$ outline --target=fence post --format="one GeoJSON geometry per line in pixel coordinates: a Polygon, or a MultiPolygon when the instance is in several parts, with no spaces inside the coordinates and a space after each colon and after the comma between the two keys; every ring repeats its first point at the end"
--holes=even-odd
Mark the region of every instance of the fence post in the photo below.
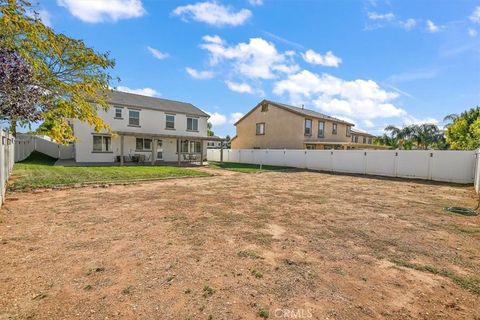
{"type": "Polygon", "coordinates": [[[394,177],[398,177],[398,150],[395,150],[394,159],[394,177]]]}
{"type": "Polygon", "coordinates": [[[428,161],[427,178],[428,180],[432,180],[432,164],[434,160],[433,159],[434,154],[432,150],[431,152],[428,153],[428,161]]]}

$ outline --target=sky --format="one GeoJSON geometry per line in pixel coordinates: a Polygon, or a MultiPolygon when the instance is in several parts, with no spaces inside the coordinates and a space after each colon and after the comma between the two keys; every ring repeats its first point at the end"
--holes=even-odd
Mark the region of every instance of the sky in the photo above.
{"type": "Polygon", "coordinates": [[[41,0],[34,6],[42,20],[56,31],[81,40],[99,52],[109,52],[117,64],[110,74],[121,79],[111,86],[121,90],[191,103],[210,114],[215,134],[235,136],[234,122],[264,99],[302,106],[352,122],[357,129],[380,134],[389,123],[399,126],[426,122],[441,125],[444,117],[480,105],[480,1],[445,0],[385,1],[376,0],[354,1],[250,0],[228,1],[94,0],[41,0]]]}

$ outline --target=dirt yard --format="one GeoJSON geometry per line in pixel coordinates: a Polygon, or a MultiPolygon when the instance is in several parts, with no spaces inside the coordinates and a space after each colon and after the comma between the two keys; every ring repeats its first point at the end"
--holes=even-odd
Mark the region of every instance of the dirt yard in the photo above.
{"type": "Polygon", "coordinates": [[[441,209],[446,206],[475,206],[473,187],[336,175],[311,172],[290,172],[236,173],[205,168],[220,175],[212,177],[182,179],[96,188],[90,187],[29,193],[10,193],[0,213],[0,319],[259,319],[267,317],[273,319],[480,319],[480,218],[447,214],[441,209]]]}

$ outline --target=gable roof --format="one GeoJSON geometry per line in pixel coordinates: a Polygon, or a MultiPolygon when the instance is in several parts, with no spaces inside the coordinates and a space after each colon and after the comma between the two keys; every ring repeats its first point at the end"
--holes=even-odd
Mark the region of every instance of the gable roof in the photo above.
{"type": "Polygon", "coordinates": [[[115,90],[110,90],[107,95],[108,96],[107,100],[110,104],[150,109],[171,112],[176,112],[191,115],[210,117],[209,115],[193,105],[189,103],[153,97],[119,91],[115,90]]]}
{"type": "Polygon", "coordinates": [[[298,107],[290,105],[269,100],[264,99],[251,110],[236,122],[235,125],[237,124],[249,115],[254,110],[261,104],[266,103],[282,108],[286,110],[303,116],[323,119],[328,120],[335,122],[349,125],[354,126],[354,124],[334,117],[329,116],[313,110],[298,107]]]}

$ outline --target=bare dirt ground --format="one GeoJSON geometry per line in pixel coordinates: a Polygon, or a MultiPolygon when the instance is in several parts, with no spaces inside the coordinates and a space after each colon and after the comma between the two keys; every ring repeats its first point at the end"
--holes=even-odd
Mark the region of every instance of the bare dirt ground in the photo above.
{"type": "Polygon", "coordinates": [[[268,315],[269,319],[480,319],[480,295],[474,292],[480,276],[480,218],[447,214],[441,209],[446,206],[475,206],[473,187],[325,174],[312,172],[270,172],[250,174],[211,170],[222,174],[214,177],[172,180],[97,188],[91,187],[30,193],[10,193],[0,213],[0,319],[259,319],[268,315]]]}

